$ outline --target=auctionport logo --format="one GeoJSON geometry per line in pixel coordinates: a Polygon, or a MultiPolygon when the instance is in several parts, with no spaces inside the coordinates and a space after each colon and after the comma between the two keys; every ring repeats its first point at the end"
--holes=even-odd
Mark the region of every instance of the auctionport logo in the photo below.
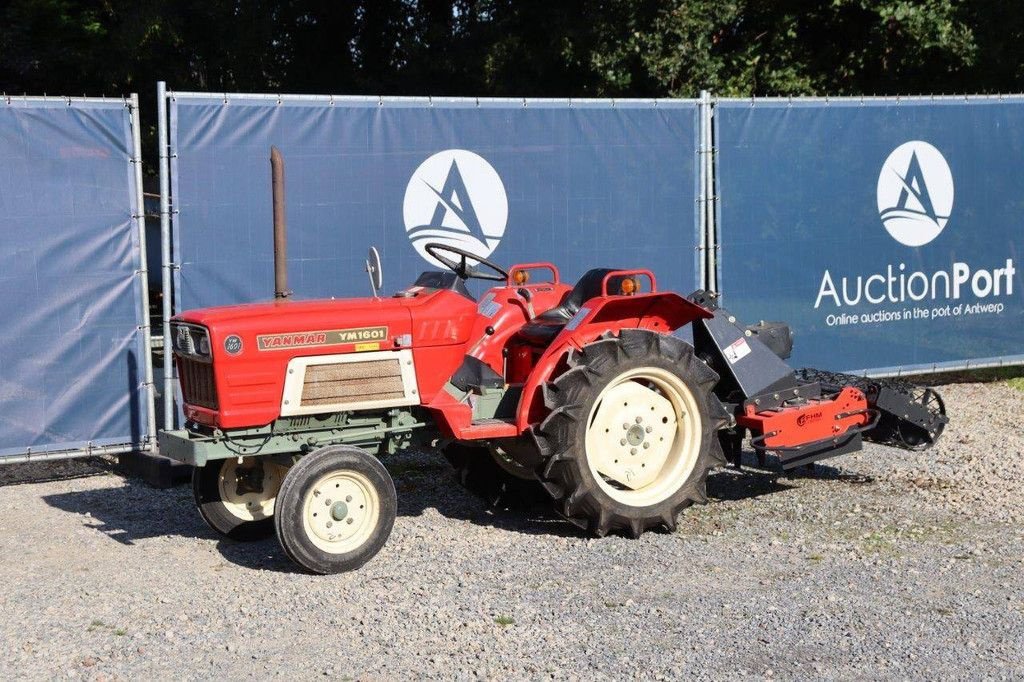
{"type": "MultiPolygon", "coordinates": [[[[915,319],[932,319],[970,314],[1002,314],[1005,304],[996,300],[988,303],[984,300],[1013,296],[1017,270],[1012,257],[1000,262],[984,263],[985,267],[955,259],[949,266],[934,271],[912,270],[905,262],[889,263],[882,269],[868,274],[832,274],[829,268],[823,272],[813,308],[837,311],[824,319],[827,326],[915,319]],[[844,311],[864,304],[889,308],[850,314],[844,311]],[[977,299],[977,303],[961,305],[960,300],[970,297],[977,299]]],[[[944,229],[952,212],[954,196],[953,178],[949,166],[941,153],[929,143],[917,140],[905,143],[893,150],[884,163],[877,182],[877,204],[881,220],[891,236],[906,247],[921,247],[933,241],[944,229]]]]}
{"type": "Polygon", "coordinates": [[[415,171],[407,186],[403,204],[403,215],[408,237],[419,254],[430,263],[442,265],[427,254],[424,247],[428,243],[437,242],[461,248],[483,258],[488,257],[498,245],[505,231],[508,215],[508,201],[504,186],[498,173],[484,158],[470,151],[459,149],[449,149],[430,156],[415,171]]]}
{"type": "Polygon", "coordinates": [[[884,162],[877,182],[877,207],[884,226],[893,238],[905,246],[918,247],[927,244],[936,238],[946,226],[953,207],[954,189],[952,174],[944,157],[935,147],[925,141],[911,141],[898,146],[884,162]]]}

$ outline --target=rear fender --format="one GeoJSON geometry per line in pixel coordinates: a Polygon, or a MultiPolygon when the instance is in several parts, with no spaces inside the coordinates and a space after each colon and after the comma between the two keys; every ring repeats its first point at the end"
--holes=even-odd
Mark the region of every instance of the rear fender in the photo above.
{"type": "Polygon", "coordinates": [[[705,308],[672,292],[664,292],[623,296],[599,296],[588,300],[555,338],[539,359],[524,386],[517,414],[517,428],[523,433],[532,424],[538,423],[545,413],[542,389],[564,362],[570,350],[578,351],[606,333],[616,333],[623,329],[644,329],[666,335],[695,320],[713,318],[713,313],[705,308]]]}

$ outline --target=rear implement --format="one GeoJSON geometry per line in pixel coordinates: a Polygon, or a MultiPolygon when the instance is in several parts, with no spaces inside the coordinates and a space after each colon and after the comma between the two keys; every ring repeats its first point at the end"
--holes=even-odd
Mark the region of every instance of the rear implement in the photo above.
{"type": "Polygon", "coordinates": [[[716,305],[714,296],[700,290],[690,297],[715,311],[712,318],[695,323],[695,345],[702,358],[723,377],[715,393],[734,414],[734,424],[721,435],[731,462],[739,466],[741,444],[749,431],[751,445],[762,460],[766,452],[776,452],[785,470],[861,449],[863,439],[900,449],[923,450],[936,443],[948,421],[943,401],[934,389],[915,385],[900,379],[876,379],[814,369],[792,370],[785,361],[792,351],[792,332],[785,323],[772,322],[743,327],[732,314],[716,305]]]}

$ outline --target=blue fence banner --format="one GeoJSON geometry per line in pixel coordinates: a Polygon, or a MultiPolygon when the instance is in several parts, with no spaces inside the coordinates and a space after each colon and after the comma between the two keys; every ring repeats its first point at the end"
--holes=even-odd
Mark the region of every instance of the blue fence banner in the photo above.
{"type": "Polygon", "coordinates": [[[273,296],[272,222],[269,151],[274,144],[284,156],[288,232],[289,286],[299,298],[369,295],[364,263],[370,245],[382,254],[386,293],[405,287],[423,270],[435,269],[422,248],[430,241],[456,245],[506,266],[518,262],[552,261],[570,281],[592,267],[651,268],[662,286],[688,292],[697,287],[698,108],[696,101],[615,101],[453,100],[252,96],[173,93],[169,105],[176,297],[176,310],[267,299],[273,296]]]}
{"type": "Polygon", "coordinates": [[[148,405],[141,315],[140,250],[134,216],[138,213],[130,109],[121,101],[14,98],[0,100],[0,310],[4,323],[0,328],[0,457],[43,452],[141,443],[145,438],[148,405]]]}
{"type": "Polygon", "coordinates": [[[719,283],[725,305],[743,320],[774,319],[789,321],[795,332],[795,365],[882,374],[1024,361],[1024,287],[1021,257],[1024,246],[1024,100],[958,100],[720,101],[715,109],[716,183],[718,197],[719,283]]]}

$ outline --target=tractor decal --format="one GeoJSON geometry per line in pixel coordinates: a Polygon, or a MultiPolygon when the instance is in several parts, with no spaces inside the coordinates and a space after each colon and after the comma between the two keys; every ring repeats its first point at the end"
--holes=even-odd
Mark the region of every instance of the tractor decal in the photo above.
{"type": "Polygon", "coordinates": [[[303,347],[338,345],[380,341],[386,339],[388,334],[388,328],[384,326],[376,327],[336,330],[311,331],[281,334],[263,335],[257,336],[257,346],[260,351],[282,350],[303,347]]]}

